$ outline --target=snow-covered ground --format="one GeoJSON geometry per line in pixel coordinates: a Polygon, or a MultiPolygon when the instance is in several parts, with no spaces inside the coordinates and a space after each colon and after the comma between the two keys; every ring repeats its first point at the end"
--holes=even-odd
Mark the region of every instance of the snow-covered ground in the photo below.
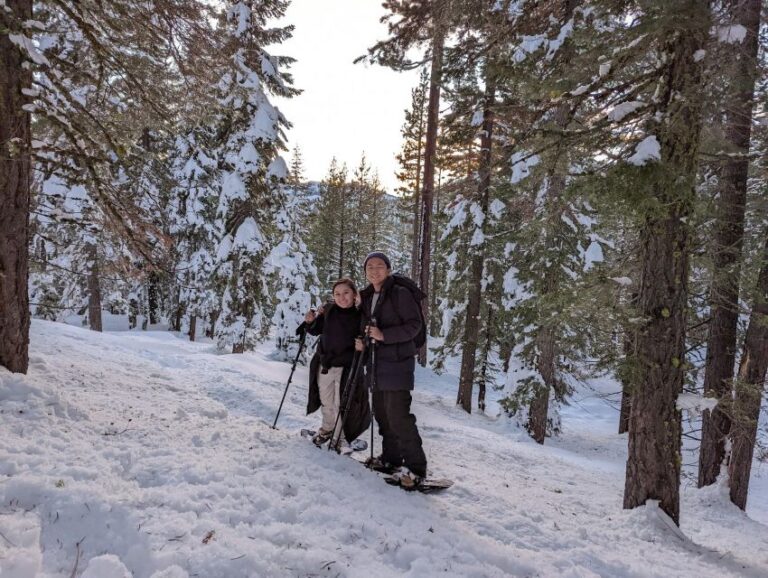
{"type": "Polygon", "coordinates": [[[317,426],[319,415],[305,416],[307,369],[298,368],[276,431],[270,428],[290,367],[269,359],[268,349],[245,355],[217,355],[211,343],[191,343],[166,331],[97,333],[62,324],[33,321],[30,371],[26,377],[0,370],[0,576],[4,578],[78,576],[86,578],[150,577],[154,578],[276,576],[410,576],[679,577],[768,576],[768,471],[756,463],[747,515],[729,504],[724,488],[683,488],[680,531],[653,504],[627,512],[621,508],[627,437],[615,435],[617,414],[598,391],[583,391],[563,415],[564,434],[542,447],[532,442],[507,419],[462,413],[455,405],[456,378],[419,370],[414,406],[433,474],[455,479],[455,487],[440,495],[411,494],[387,485],[352,459],[317,449],[298,435],[299,428],[317,426]]]}

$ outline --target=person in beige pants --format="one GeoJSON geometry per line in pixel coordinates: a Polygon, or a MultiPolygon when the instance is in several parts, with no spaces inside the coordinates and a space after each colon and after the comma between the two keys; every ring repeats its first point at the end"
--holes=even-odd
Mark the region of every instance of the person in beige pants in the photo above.
{"type": "Polygon", "coordinates": [[[335,282],[333,286],[333,303],[320,308],[317,312],[309,311],[305,316],[305,322],[308,326],[307,332],[312,335],[321,335],[318,350],[320,358],[320,368],[317,376],[322,414],[322,425],[313,440],[319,446],[328,441],[334,433],[338,436],[339,430],[334,431],[334,424],[340,429],[341,423],[337,419],[340,407],[340,400],[343,387],[342,383],[345,374],[351,367],[355,351],[355,339],[359,332],[361,316],[356,306],[358,294],[354,282],[346,277],[335,282]]]}

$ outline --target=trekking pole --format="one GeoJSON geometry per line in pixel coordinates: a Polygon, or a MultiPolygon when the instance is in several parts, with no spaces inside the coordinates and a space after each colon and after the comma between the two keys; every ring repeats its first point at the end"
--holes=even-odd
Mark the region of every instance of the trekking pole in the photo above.
{"type": "Polygon", "coordinates": [[[306,329],[301,334],[298,351],[294,360],[288,380],[273,424],[271,429],[276,429],[276,425],[287,394],[288,389],[298,362],[304,347],[306,336],[306,329]]]}
{"type": "MultiPolygon", "coordinates": [[[[374,394],[374,389],[376,385],[376,358],[377,342],[373,339],[369,337],[368,341],[371,348],[371,365],[370,394],[371,414],[370,439],[370,462],[373,466],[374,454],[374,423],[375,419],[374,394]]],[[[372,317],[371,322],[372,326],[376,327],[376,319],[372,317]]]]}
{"type": "Polygon", "coordinates": [[[351,405],[352,396],[356,388],[357,377],[359,373],[359,369],[362,364],[363,352],[355,351],[355,355],[353,361],[346,384],[340,399],[340,406],[332,432],[336,437],[335,442],[332,436],[331,442],[328,447],[328,451],[332,448],[338,451],[338,447],[343,430],[343,424],[349,412],[351,405]],[[341,427],[337,436],[335,433],[341,419],[341,427]],[[345,400],[344,407],[341,407],[341,400],[345,400]]]}

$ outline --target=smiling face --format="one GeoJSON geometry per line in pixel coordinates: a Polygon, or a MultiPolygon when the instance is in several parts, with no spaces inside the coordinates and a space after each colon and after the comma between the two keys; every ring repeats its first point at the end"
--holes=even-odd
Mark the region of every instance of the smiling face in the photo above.
{"type": "Polygon", "coordinates": [[[389,274],[389,270],[385,262],[380,258],[376,257],[372,257],[367,262],[365,266],[365,271],[367,279],[377,290],[380,289],[389,274]]]}
{"type": "Polygon", "coordinates": [[[356,293],[350,286],[345,283],[339,283],[333,290],[333,298],[336,305],[343,309],[349,308],[353,306],[355,302],[356,293]]]}

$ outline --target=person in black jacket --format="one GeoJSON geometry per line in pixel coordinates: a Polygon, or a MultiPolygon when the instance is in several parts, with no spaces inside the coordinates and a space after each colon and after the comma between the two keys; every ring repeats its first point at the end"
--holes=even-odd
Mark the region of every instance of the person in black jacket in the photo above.
{"type": "MultiPolygon", "coordinates": [[[[373,388],[373,409],[382,439],[382,454],[370,465],[375,469],[395,474],[404,487],[414,487],[427,475],[427,462],[414,416],[410,411],[414,381],[416,348],[414,340],[422,328],[420,306],[409,289],[395,283],[388,257],[380,252],[372,252],[366,258],[364,264],[365,272],[370,285],[361,291],[361,312],[363,317],[364,331],[372,344],[369,359],[368,385],[373,388]],[[371,356],[375,356],[375,377],[371,371],[371,356]]],[[[361,351],[365,345],[359,338],[356,342],[356,348],[361,351]]]]}
{"type": "Polygon", "coordinates": [[[353,362],[355,347],[355,339],[359,334],[361,317],[356,305],[358,294],[355,284],[351,279],[343,278],[335,282],[333,286],[334,303],[320,308],[317,312],[310,311],[304,316],[308,334],[321,336],[318,349],[320,361],[317,377],[322,415],[322,424],[313,440],[319,446],[332,438],[336,439],[342,424],[337,418],[340,408],[341,389],[344,378],[353,362]]]}

